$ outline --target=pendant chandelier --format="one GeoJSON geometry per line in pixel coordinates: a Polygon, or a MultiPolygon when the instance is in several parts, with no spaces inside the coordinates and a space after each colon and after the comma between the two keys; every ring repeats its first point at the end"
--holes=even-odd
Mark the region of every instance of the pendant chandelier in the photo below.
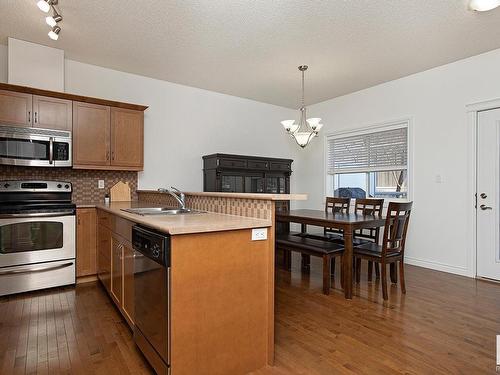
{"type": "Polygon", "coordinates": [[[302,96],[300,112],[300,120],[297,125],[294,120],[286,120],[281,122],[281,123],[288,134],[292,136],[296,142],[300,147],[305,148],[309,144],[312,139],[318,135],[318,133],[323,126],[320,122],[322,118],[307,118],[307,111],[304,99],[304,75],[309,66],[306,65],[302,65],[298,67],[302,74],[302,96]]]}

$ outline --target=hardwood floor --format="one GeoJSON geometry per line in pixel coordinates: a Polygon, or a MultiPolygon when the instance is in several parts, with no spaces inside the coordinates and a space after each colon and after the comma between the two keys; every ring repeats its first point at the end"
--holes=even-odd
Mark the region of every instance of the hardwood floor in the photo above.
{"type": "MultiPolygon", "coordinates": [[[[277,269],[276,306],[276,366],[260,370],[256,375],[296,374],[495,374],[495,335],[500,333],[500,285],[410,266],[406,267],[407,295],[403,296],[396,285],[390,286],[388,303],[383,302],[379,282],[367,283],[364,261],[361,285],[354,288],[354,297],[352,301],[345,300],[336,279],[329,297],[322,294],[321,260],[312,258],[310,274],[299,272],[300,259],[294,256],[292,272],[277,269]]],[[[129,328],[112,305],[102,288],[95,283],[79,285],[75,288],[64,288],[0,298],[0,374],[150,374],[151,370],[134,345],[129,328]]]]}
{"type": "Polygon", "coordinates": [[[149,366],[135,347],[130,330],[110,301],[102,288],[94,282],[79,285],[75,288],[69,287],[17,295],[12,297],[1,297],[0,302],[0,374],[107,374],[152,374],[149,366]]]}

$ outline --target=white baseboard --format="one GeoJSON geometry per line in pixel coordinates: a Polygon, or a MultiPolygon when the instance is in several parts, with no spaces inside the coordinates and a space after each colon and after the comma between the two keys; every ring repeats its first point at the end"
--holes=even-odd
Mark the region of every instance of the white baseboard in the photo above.
{"type": "Polygon", "coordinates": [[[437,262],[419,259],[407,256],[405,256],[404,259],[405,263],[408,264],[430,269],[459,275],[473,278],[475,277],[471,271],[465,267],[455,266],[437,262]]]}

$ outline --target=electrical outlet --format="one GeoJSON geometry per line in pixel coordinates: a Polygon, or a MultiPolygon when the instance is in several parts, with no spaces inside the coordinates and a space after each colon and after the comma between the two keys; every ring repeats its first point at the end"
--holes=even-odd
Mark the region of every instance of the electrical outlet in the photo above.
{"type": "Polygon", "coordinates": [[[252,230],[252,241],[261,240],[266,240],[267,238],[267,228],[255,228],[253,229],[252,230]]]}
{"type": "Polygon", "coordinates": [[[104,180],[98,180],[98,188],[100,189],[104,189],[105,185],[104,184],[104,180]]]}

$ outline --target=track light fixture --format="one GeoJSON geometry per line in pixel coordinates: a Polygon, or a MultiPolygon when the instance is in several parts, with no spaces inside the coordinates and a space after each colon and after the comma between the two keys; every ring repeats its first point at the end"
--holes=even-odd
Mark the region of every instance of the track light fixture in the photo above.
{"type": "Polygon", "coordinates": [[[58,2],[58,0],[39,0],[37,3],[38,8],[42,11],[46,13],[48,13],[51,7],[52,6],[57,4],[58,2]]]}
{"type": "Polygon", "coordinates": [[[61,27],[57,24],[64,19],[54,6],[58,4],[58,0],[39,0],[37,3],[38,8],[45,13],[48,13],[52,8],[52,16],[47,16],[45,19],[46,24],[50,26],[51,30],[49,31],[48,36],[54,41],[58,40],[61,31],[61,27]]]}
{"type": "Polygon", "coordinates": [[[49,30],[48,36],[53,40],[58,40],[59,34],[61,30],[62,29],[58,26],[54,26],[50,32],[49,30]]]}

